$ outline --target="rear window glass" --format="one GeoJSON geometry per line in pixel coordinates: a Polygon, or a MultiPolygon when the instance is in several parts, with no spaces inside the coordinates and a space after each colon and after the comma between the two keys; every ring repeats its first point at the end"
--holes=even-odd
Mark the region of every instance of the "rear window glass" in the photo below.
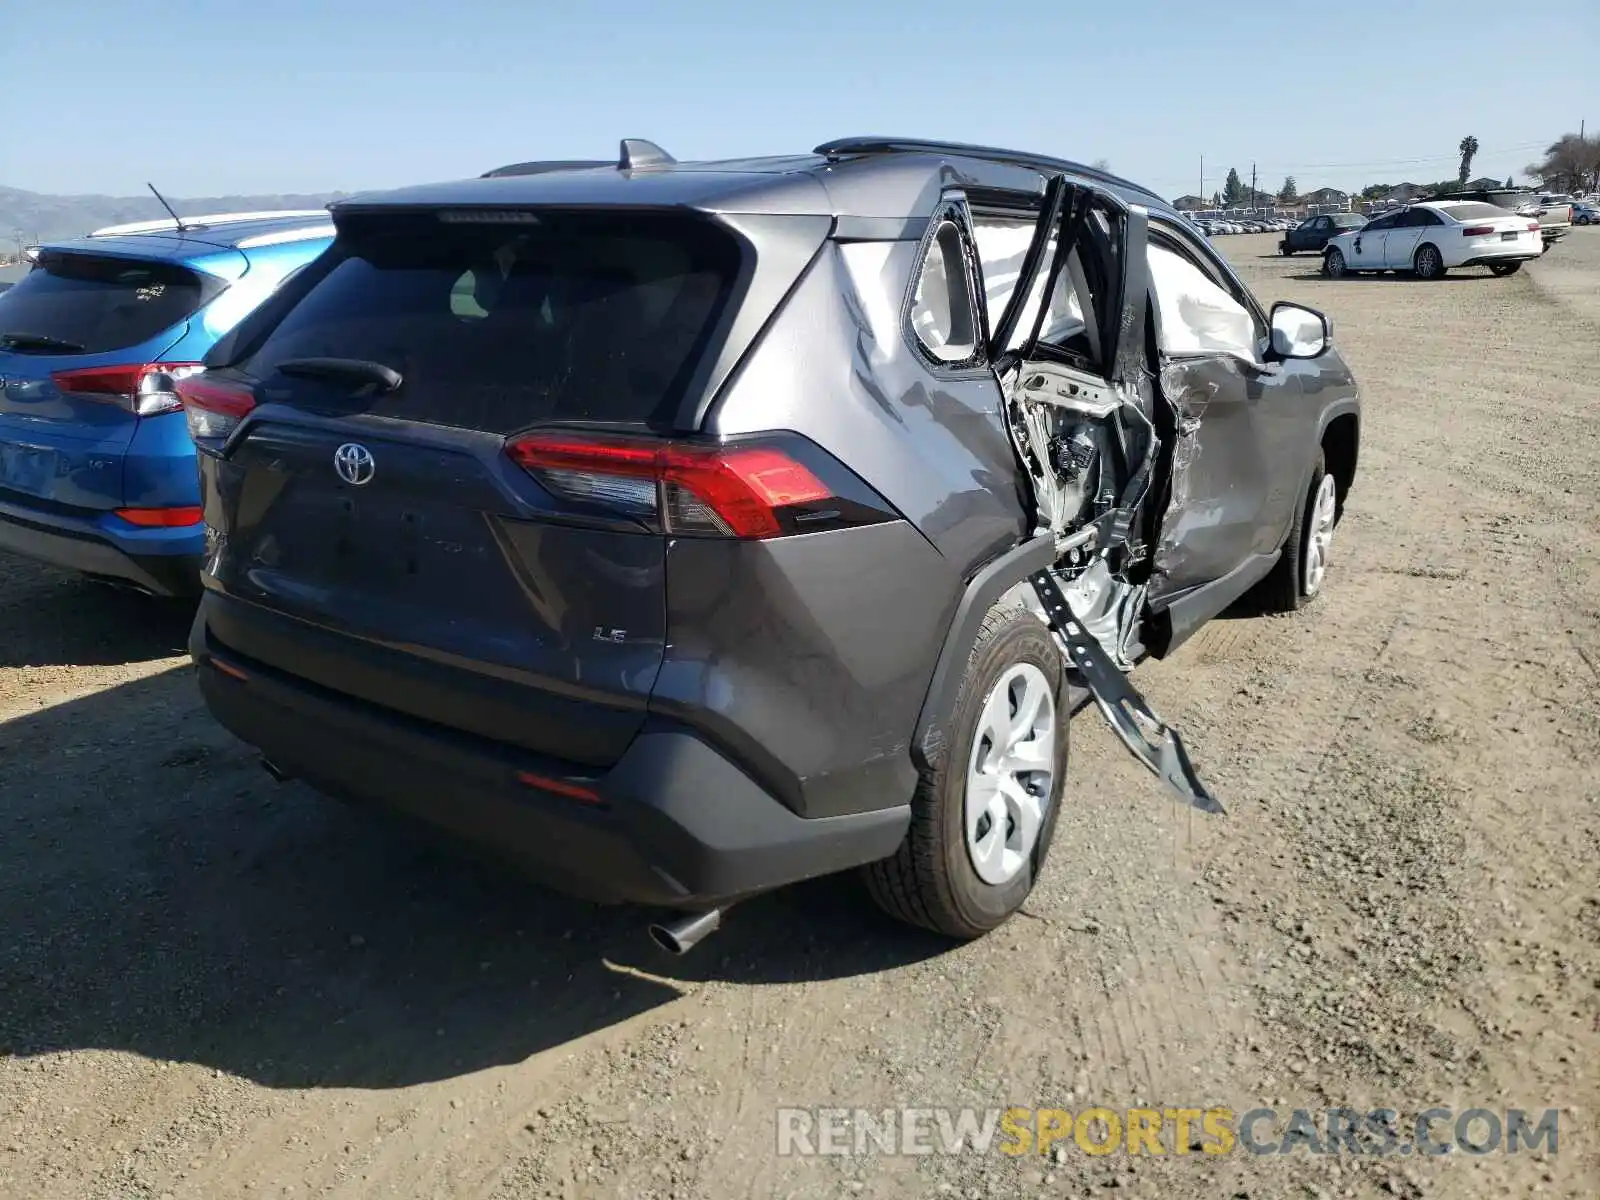
{"type": "Polygon", "coordinates": [[[139,345],[188,318],[225,286],[221,281],[172,264],[76,253],[44,252],[38,265],[14,286],[0,294],[0,337],[11,336],[10,349],[45,353],[102,353],[139,345]],[[37,347],[25,343],[27,337],[39,339],[37,347]]]}
{"type": "Polygon", "coordinates": [[[1458,204],[1452,204],[1441,209],[1443,213],[1458,221],[1501,218],[1511,215],[1508,209],[1498,207],[1492,204],[1479,202],[1465,202],[1458,204]]]}
{"type": "Polygon", "coordinates": [[[1357,214],[1341,214],[1333,217],[1334,225],[1343,228],[1351,228],[1363,226],[1367,223],[1367,217],[1357,214]]]}
{"type": "Polygon", "coordinates": [[[569,420],[670,426],[690,379],[706,352],[738,274],[741,248],[732,236],[703,220],[664,214],[541,213],[530,223],[447,223],[431,212],[370,218],[341,233],[331,267],[240,366],[262,380],[291,358],[330,357],[377,361],[402,375],[398,390],[359,400],[337,384],[295,380],[297,402],[324,407],[350,406],[391,418],[509,433],[539,422],[569,420]]]}

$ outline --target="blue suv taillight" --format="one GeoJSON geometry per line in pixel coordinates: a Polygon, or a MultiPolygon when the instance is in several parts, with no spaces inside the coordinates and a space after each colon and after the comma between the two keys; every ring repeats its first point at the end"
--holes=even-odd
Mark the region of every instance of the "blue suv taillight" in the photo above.
{"type": "Polygon", "coordinates": [[[177,381],[202,369],[199,363],[169,363],[138,363],[55,371],[51,380],[59,392],[115,404],[134,414],[145,416],[178,411],[183,405],[175,387],[177,381]]]}

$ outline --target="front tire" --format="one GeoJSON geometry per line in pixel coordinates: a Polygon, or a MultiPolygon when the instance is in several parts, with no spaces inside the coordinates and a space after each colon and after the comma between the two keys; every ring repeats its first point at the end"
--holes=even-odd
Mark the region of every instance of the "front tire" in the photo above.
{"type": "Polygon", "coordinates": [[[1341,250],[1336,247],[1326,251],[1324,258],[1323,271],[1324,276],[1331,279],[1343,278],[1348,272],[1346,260],[1341,250]]]}
{"type": "Polygon", "coordinates": [[[1425,244],[1417,250],[1414,258],[1413,273],[1419,279],[1429,281],[1441,279],[1446,275],[1446,269],[1440,251],[1432,244],[1425,244]]]}
{"type": "Polygon", "coordinates": [[[947,752],[938,767],[923,772],[913,801],[911,826],[896,856],[863,868],[867,888],[877,903],[893,917],[955,938],[972,939],[991,931],[1019,909],[1030,893],[1050,845],[1064,788],[1069,722],[1060,655],[1047,629],[1029,610],[1011,607],[994,609],[987,615],[972,649],[948,724],[947,752]]]}
{"type": "Polygon", "coordinates": [[[1516,274],[1522,267],[1522,261],[1504,263],[1493,263],[1488,266],[1493,276],[1504,277],[1516,274]]]}
{"type": "Polygon", "coordinates": [[[1292,613],[1306,606],[1320,595],[1325,582],[1333,533],[1338,519],[1337,481],[1326,472],[1324,453],[1319,449],[1304,498],[1284,544],[1279,561],[1257,587],[1256,596],[1263,610],[1269,613],[1292,613]]]}

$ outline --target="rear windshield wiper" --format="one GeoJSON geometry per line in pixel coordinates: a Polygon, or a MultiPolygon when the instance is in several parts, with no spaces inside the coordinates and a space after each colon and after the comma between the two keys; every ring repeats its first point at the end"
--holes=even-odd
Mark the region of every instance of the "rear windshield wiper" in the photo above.
{"type": "Polygon", "coordinates": [[[0,346],[13,350],[54,350],[66,352],[82,352],[86,349],[85,345],[47,335],[18,331],[0,332],[0,346]]]}
{"type": "Polygon", "coordinates": [[[275,368],[281,373],[290,376],[377,385],[382,391],[395,391],[402,382],[402,374],[383,364],[369,360],[332,357],[309,357],[284,360],[275,368]]]}

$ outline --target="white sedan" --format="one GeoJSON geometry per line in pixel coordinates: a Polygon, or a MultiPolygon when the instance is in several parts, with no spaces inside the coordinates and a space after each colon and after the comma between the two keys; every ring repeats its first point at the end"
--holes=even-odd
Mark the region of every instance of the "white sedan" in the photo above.
{"type": "Polygon", "coordinates": [[[1365,226],[1330,239],[1324,251],[1324,275],[1334,279],[1355,272],[1382,271],[1409,271],[1422,279],[1439,279],[1451,268],[1484,265],[1496,275],[1513,275],[1525,262],[1541,256],[1544,246],[1538,221],[1480,201],[1435,201],[1416,204],[1376,217],[1365,226]]]}

